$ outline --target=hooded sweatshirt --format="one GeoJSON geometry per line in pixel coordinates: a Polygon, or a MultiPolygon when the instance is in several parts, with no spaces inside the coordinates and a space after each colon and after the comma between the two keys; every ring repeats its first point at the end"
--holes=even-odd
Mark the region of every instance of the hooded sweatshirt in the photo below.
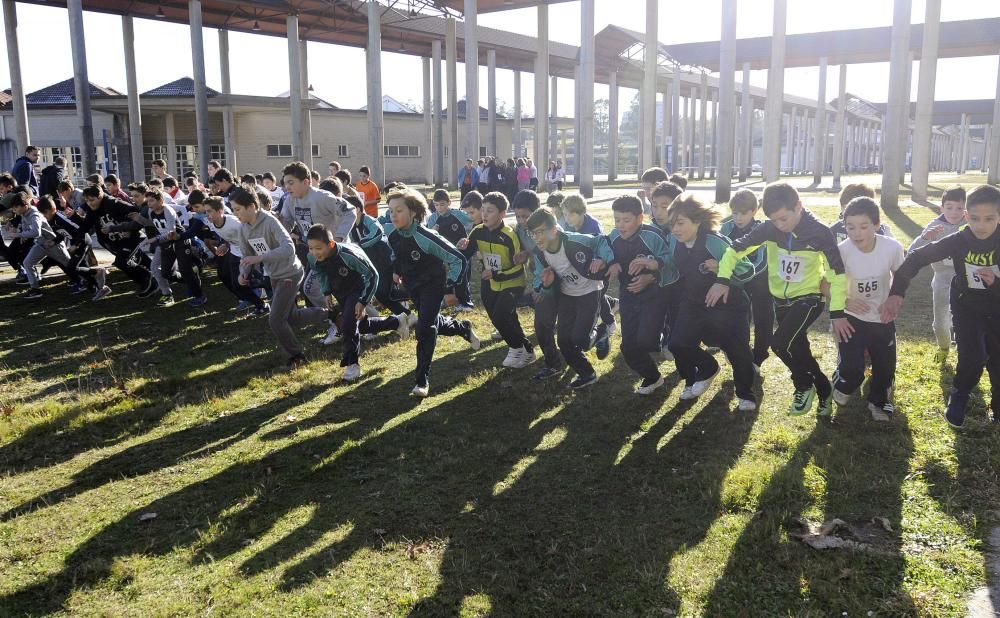
{"type": "MultiPolygon", "coordinates": [[[[258,210],[257,219],[251,224],[242,224],[240,232],[240,249],[244,256],[262,256],[265,270],[272,280],[292,279],[297,280],[301,279],[304,271],[301,263],[297,258],[291,236],[277,218],[268,211],[258,210]]],[[[240,265],[241,275],[249,276],[251,268],[240,265]]]]}

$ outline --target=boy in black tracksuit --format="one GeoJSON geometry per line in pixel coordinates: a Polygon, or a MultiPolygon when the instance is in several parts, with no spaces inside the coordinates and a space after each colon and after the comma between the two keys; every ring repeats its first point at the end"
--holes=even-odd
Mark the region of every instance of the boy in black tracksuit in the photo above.
{"type": "MultiPolygon", "coordinates": [[[[753,345],[753,363],[759,369],[769,355],[769,343],[774,327],[774,302],[768,287],[767,264],[767,257],[765,249],[761,248],[748,257],[754,269],[753,278],[743,284],[743,289],[749,298],[754,330],[753,345]]],[[[754,218],[758,208],[758,202],[755,194],[750,189],[741,189],[734,194],[729,203],[732,217],[721,224],[720,233],[732,242],[748,234],[763,222],[754,218]]]]}
{"type": "Polygon", "coordinates": [[[84,188],[83,194],[86,205],[81,232],[86,234],[95,229],[100,245],[115,256],[114,265],[132,279],[138,286],[138,294],[142,297],[147,297],[155,293],[158,288],[148,269],[149,260],[145,253],[136,250],[142,239],[140,235],[141,225],[132,219],[139,217],[139,209],[135,206],[107,195],[99,185],[84,188]]]}
{"type": "MultiPolygon", "coordinates": [[[[465,212],[456,208],[452,208],[449,194],[444,189],[437,189],[433,196],[434,211],[427,220],[427,227],[436,231],[450,243],[457,246],[459,242],[467,237],[473,226],[471,220],[465,212]]],[[[466,279],[455,286],[455,292],[460,302],[455,308],[460,311],[469,311],[473,306],[470,283],[466,272],[466,279]]]]}
{"type": "Polygon", "coordinates": [[[967,198],[968,225],[957,232],[910,252],[894,275],[889,297],[881,312],[883,322],[890,322],[897,316],[909,283],[921,268],[944,259],[952,259],[957,274],[951,281],[950,301],[958,353],[958,361],[945,415],[947,422],[954,427],[961,427],[964,422],[968,401],[985,368],[989,373],[992,390],[993,421],[998,422],[997,404],[1000,400],[1000,231],[997,227],[1000,216],[1000,190],[988,184],[972,189],[967,198]]]}
{"type": "Polygon", "coordinates": [[[756,410],[756,397],[752,391],[754,375],[753,361],[749,345],[749,299],[740,287],[741,283],[753,275],[753,266],[745,259],[738,261],[734,270],[733,287],[727,301],[708,308],[704,302],[708,291],[716,281],[715,268],[730,246],[729,240],[713,229],[719,218],[720,213],[691,194],[685,194],[675,200],[668,210],[672,231],[676,239],[673,257],[680,275],[678,294],[680,298],[670,345],[678,371],[687,384],[680,396],[681,400],[696,399],[708,389],[719,370],[719,364],[712,355],[700,347],[701,342],[721,348],[732,366],[739,411],[756,410]]]}
{"type": "Polygon", "coordinates": [[[363,207],[356,208],[358,215],[358,221],[350,234],[350,240],[360,246],[369,258],[378,273],[378,284],[374,298],[394,315],[403,314],[409,316],[411,310],[398,298],[399,294],[394,295],[392,258],[392,252],[382,226],[377,219],[364,212],[363,207]]]}

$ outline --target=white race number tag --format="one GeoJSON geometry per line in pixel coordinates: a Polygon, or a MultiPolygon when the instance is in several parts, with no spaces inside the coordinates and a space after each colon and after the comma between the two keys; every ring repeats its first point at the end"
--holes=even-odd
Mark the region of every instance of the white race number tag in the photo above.
{"type": "Polygon", "coordinates": [[[805,265],[805,260],[803,257],[785,253],[779,253],[779,275],[783,281],[797,283],[802,281],[804,277],[805,265]]]}
{"type": "Polygon", "coordinates": [[[986,283],[979,273],[980,270],[987,269],[994,273],[995,277],[1000,278],[1000,266],[996,265],[990,266],[985,266],[968,263],[965,263],[968,288],[973,289],[986,289],[986,283]]]}
{"type": "Polygon", "coordinates": [[[264,238],[250,238],[249,242],[256,255],[260,255],[269,251],[269,248],[264,238]]]}
{"type": "Polygon", "coordinates": [[[483,259],[484,265],[486,269],[491,270],[497,271],[501,270],[501,257],[499,254],[491,253],[483,253],[483,259]]]}
{"type": "Polygon", "coordinates": [[[872,278],[859,279],[855,281],[855,290],[858,295],[865,298],[869,298],[878,293],[881,285],[879,277],[870,277],[872,278]]]}

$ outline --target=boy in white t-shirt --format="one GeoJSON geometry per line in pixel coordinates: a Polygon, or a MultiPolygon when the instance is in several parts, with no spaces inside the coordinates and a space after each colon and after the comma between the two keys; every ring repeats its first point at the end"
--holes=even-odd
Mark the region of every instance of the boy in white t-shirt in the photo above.
{"type": "Polygon", "coordinates": [[[839,358],[834,380],[833,398],[839,406],[847,405],[851,394],[863,383],[865,372],[865,352],[868,351],[872,367],[868,398],[868,407],[874,421],[889,421],[894,410],[890,400],[896,365],[895,322],[882,323],[879,310],[888,297],[893,275],[905,259],[903,247],[893,238],[879,234],[880,216],[878,205],[870,197],[857,197],[845,208],[843,220],[848,238],[838,245],[845,268],[848,286],[845,312],[853,333],[849,340],[838,342],[839,358]]]}

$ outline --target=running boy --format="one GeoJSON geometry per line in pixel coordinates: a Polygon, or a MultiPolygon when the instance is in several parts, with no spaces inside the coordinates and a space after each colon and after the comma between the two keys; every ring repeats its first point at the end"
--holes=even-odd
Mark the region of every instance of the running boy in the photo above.
{"type": "MultiPolygon", "coordinates": [[[[939,348],[935,358],[939,363],[947,357],[952,341],[952,318],[949,298],[952,280],[956,275],[953,262],[950,257],[931,264],[933,275],[931,286],[932,290],[933,315],[932,328],[939,348]]],[[[966,222],[966,190],[960,186],[954,186],[943,192],[940,209],[940,216],[931,221],[909,248],[910,252],[939,239],[957,232],[966,222]]]]}
{"type": "MultiPolygon", "coordinates": [[[[427,227],[436,231],[450,243],[457,246],[460,241],[468,237],[468,233],[472,228],[472,220],[460,209],[451,208],[451,200],[447,190],[439,189],[433,193],[433,203],[435,212],[430,215],[426,224],[427,227]]],[[[455,292],[460,302],[456,307],[456,311],[471,311],[473,307],[470,286],[470,282],[466,280],[456,285],[455,292]]]]}
{"type": "Polygon", "coordinates": [[[466,339],[474,350],[479,349],[480,342],[469,321],[460,321],[440,315],[442,300],[451,307],[459,301],[454,294],[445,294],[445,288],[455,286],[466,276],[467,261],[461,252],[436,232],[423,226],[422,221],[427,215],[427,205],[423,196],[415,190],[405,188],[392,191],[387,197],[387,205],[394,228],[387,238],[394,254],[394,269],[412,298],[418,313],[418,321],[416,326],[417,350],[416,384],[410,393],[416,397],[426,397],[429,393],[429,381],[430,367],[438,335],[449,336],[460,336],[466,339]]]}
{"type": "Polygon", "coordinates": [[[765,187],[762,198],[763,210],[769,221],[757,226],[748,234],[736,240],[720,261],[718,279],[706,295],[706,304],[710,307],[728,298],[730,280],[738,260],[764,246],[767,254],[769,288],[774,301],[778,326],[771,340],[771,348],[790,370],[795,391],[789,413],[796,416],[808,413],[818,395],[817,415],[824,416],[831,414],[832,385],[812,355],[806,330],[824,310],[824,300],[820,287],[824,277],[830,284],[830,315],[836,340],[842,342],[849,340],[852,328],[844,316],[846,285],[843,263],[833,235],[828,228],[803,207],[796,189],[786,182],[776,182],[765,187]]]}
{"type": "Polygon", "coordinates": [[[993,423],[1000,421],[997,406],[1000,401],[1000,282],[1000,232],[997,228],[1000,221],[1000,190],[990,185],[982,185],[969,192],[966,204],[968,225],[957,232],[918,249],[908,255],[895,275],[889,296],[881,310],[882,321],[889,322],[896,318],[903,302],[903,297],[911,280],[923,266],[951,257],[957,273],[951,282],[951,306],[958,352],[958,360],[945,414],[946,421],[953,427],[960,428],[964,423],[967,405],[972,391],[978,383],[985,367],[989,374],[992,388],[993,423]]]}
{"type": "MultiPolygon", "coordinates": [[[[834,234],[838,245],[848,238],[844,220],[846,206],[857,197],[866,197],[875,200],[875,191],[873,187],[865,183],[853,183],[845,186],[842,190],[839,196],[840,212],[840,217],[837,222],[829,227],[834,234]]],[[[884,236],[893,237],[891,230],[888,225],[884,223],[880,223],[876,233],[884,236]]]]}

